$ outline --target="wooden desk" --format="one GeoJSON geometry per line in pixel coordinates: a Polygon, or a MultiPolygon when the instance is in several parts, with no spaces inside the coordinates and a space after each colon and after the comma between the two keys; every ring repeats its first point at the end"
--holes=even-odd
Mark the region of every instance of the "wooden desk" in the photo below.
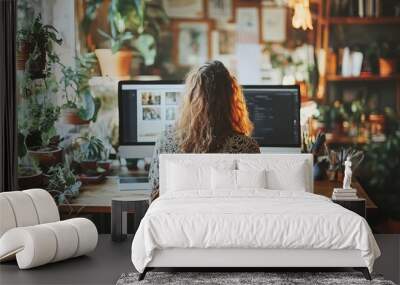
{"type": "Polygon", "coordinates": [[[81,187],[80,191],[80,195],[75,199],[73,199],[69,205],[59,205],[59,210],[63,213],[111,213],[111,204],[112,198],[116,198],[133,197],[140,198],[149,197],[150,192],[145,190],[125,191],[120,191],[118,187],[118,177],[107,177],[105,181],[101,184],[85,185],[81,187]]]}
{"type": "MultiPolygon", "coordinates": [[[[111,202],[112,198],[133,197],[141,198],[149,196],[149,191],[142,191],[138,190],[132,191],[120,191],[118,188],[118,181],[117,177],[108,177],[104,183],[96,185],[86,185],[81,188],[79,197],[71,201],[71,204],[67,205],[60,205],[59,208],[61,212],[66,213],[70,212],[75,213],[111,213],[111,202]]],[[[341,187],[339,182],[333,182],[326,180],[314,181],[314,193],[325,196],[330,198],[335,187],[341,187]]],[[[366,199],[367,216],[372,215],[377,211],[377,207],[367,194],[361,185],[356,181],[351,184],[357,189],[358,197],[366,199]]]]}

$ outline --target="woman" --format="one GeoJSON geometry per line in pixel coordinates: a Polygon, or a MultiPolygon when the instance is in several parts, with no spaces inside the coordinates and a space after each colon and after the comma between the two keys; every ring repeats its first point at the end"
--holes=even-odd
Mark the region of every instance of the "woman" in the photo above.
{"type": "Polygon", "coordinates": [[[183,98],[183,105],[175,127],[167,129],[164,135],[157,141],[150,169],[149,177],[150,183],[153,187],[152,200],[158,197],[159,179],[159,154],[164,153],[261,153],[256,141],[249,136],[253,130],[253,126],[249,118],[245,101],[240,87],[238,83],[221,62],[217,61],[212,61],[190,72],[186,80],[186,89],[183,98]]]}

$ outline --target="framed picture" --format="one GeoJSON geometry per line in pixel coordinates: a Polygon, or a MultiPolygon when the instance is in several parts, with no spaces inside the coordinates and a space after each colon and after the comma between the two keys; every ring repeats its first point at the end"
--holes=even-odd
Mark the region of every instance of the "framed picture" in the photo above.
{"type": "Polygon", "coordinates": [[[262,33],[262,42],[274,42],[281,43],[286,41],[287,21],[287,11],[285,7],[263,6],[261,15],[262,19],[261,18],[262,23],[261,27],[262,33]]]}
{"type": "Polygon", "coordinates": [[[212,32],[212,57],[215,58],[222,56],[230,56],[235,54],[235,50],[236,42],[237,35],[234,27],[231,23],[230,25],[224,25],[224,27],[218,28],[212,32]]]}
{"type": "Polygon", "coordinates": [[[173,56],[176,64],[183,66],[192,66],[202,64],[211,58],[211,44],[210,42],[212,25],[210,20],[200,20],[198,21],[175,21],[172,23],[172,27],[174,35],[174,54],[173,56]]]}
{"type": "Polygon", "coordinates": [[[162,0],[163,5],[166,13],[170,18],[181,19],[203,19],[205,16],[205,6],[203,0],[162,0]]]}
{"type": "Polygon", "coordinates": [[[260,30],[259,13],[259,7],[240,7],[236,9],[236,18],[237,26],[238,42],[244,44],[252,44],[260,42],[260,35],[259,28],[260,30]]]}
{"type": "Polygon", "coordinates": [[[234,0],[206,0],[207,13],[208,17],[208,18],[223,22],[233,22],[235,17],[234,16],[234,0]]]}

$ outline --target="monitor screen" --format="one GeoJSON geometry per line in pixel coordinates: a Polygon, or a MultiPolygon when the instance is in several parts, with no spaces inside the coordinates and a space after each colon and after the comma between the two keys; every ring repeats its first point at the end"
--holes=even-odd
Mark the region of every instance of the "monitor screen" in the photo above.
{"type": "Polygon", "coordinates": [[[257,85],[254,86],[246,85],[243,90],[249,113],[250,118],[254,125],[253,138],[257,140],[258,144],[263,147],[301,147],[300,134],[300,94],[298,86],[279,86],[257,85]]]}
{"type": "Polygon", "coordinates": [[[181,82],[175,81],[120,81],[118,94],[119,98],[119,139],[121,145],[137,145],[154,144],[158,136],[165,130],[167,126],[173,124],[178,113],[178,105],[180,104],[182,93],[184,86],[181,82]]]}
{"type": "MultiPolygon", "coordinates": [[[[172,125],[178,116],[178,107],[182,99],[184,86],[182,82],[174,81],[119,81],[119,131],[120,145],[150,145],[154,143],[159,135],[165,130],[168,125],[172,125]]],[[[277,86],[259,85],[251,86],[245,85],[243,91],[249,111],[250,118],[254,125],[253,136],[261,147],[300,147],[300,98],[298,86],[277,86]]]]}

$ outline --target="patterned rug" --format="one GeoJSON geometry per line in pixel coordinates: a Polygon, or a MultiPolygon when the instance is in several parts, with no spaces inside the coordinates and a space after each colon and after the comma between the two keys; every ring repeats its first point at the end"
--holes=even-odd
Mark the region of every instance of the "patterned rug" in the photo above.
{"type": "Polygon", "coordinates": [[[392,281],[384,280],[382,276],[372,275],[373,281],[366,280],[361,273],[357,272],[148,272],[144,280],[138,282],[138,273],[134,273],[122,274],[115,285],[134,285],[138,284],[142,285],[151,284],[163,285],[164,284],[180,285],[191,284],[236,285],[256,284],[279,285],[317,284],[318,285],[343,285],[352,284],[356,285],[360,284],[377,285],[396,285],[392,281]]]}

